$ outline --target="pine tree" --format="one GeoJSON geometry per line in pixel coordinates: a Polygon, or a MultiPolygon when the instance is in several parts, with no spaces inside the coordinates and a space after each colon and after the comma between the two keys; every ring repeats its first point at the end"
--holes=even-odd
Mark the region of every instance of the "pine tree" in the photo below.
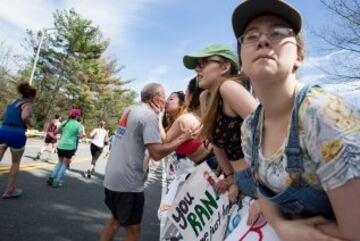
{"type": "MultiPolygon", "coordinates": [[[[68,11],[64,10],[57,10],[54,14],[54,27],[51,31],[47,31],[40,53],[38,62],[33,82],[39,93],[33,111],[39,129],[56,113],[60,113],[66,116],[69,109],[73,106],[80,108],[82,112],[85,125],[90,129],[97,125],[100,120],[104,120],[113,126],[118,119],[113,116],[118,116],[122,111],[124,107],[134,102],[136,96],[132,91],[125,88],[126,82],[117,76],[123,67],[118,67],[116,59],[105,58],[104,53],[109,44],[109,40],[104,38],[99,27],[93,26],[91,20],[83,18],[72,9],[68,11]]],[[[28,42],[32,47],[35,54],[37,50],[39,36],[32,31],[28,31],[28,42]]]]}

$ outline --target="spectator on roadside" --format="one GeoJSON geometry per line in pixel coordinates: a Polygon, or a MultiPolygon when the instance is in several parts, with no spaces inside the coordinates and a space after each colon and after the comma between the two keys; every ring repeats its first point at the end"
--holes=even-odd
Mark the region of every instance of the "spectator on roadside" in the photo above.
{"type": "Polygon", "coordinates": [[[112,214],[111,218],[102,230],[100,241],[106,241],[113,240],[119,228],[121,227],[125,228],[123,241],[138,240],[140,236],[140,227],[143,213],[144,201],[144,162],[145,150],[147,149],[151,157],[157,161],[169,154],[184,141],[188,139],[191,135],[191,131],[185,129],[183,134],[169,143],[162,144],[159,128],[157,112],[162,111],[165,105],[165,92],[162,86],[156,83],[149,83],[141,90],[141,103],[130,106],[125,111],[119,122],[114,141],[106,167],[104,184],[105,190],[105,202],[112,214]]]}
{"type": "MultiPolygon", "coordinates": [[[[169,97],[166,103],[166,111],[167,115],[166,117],[168,126],[165,130],[162,126],[162,122],[160,122],[160,129],[162,134],[162,138],[164,142],[172,141],[182,134],[182,127],[194,129],[199,129],[201,124],[199,113],[200,107],[200,102],[199,97],[202,89],[197,86],[196,78],[192,78],[189,82],[186,91],[186,95],[182,92],[173,92],[169,97]]],[[[178,160],[185,158],[187,158],[192,161],[196,165],[198,165],[206,161],[210,168],[216,171],[218,166],[218,162],[214,153],[206,148],[202,139],[196,138],[198,139],[189,139],[178,147],[175,151],[178,160]]]]}
{"type": "Polygon", "coordinates": [[[225,178],[217,184],[218,190],[222,193],[229,189],[229,198],[232,203],[237,201],[239,192],[237,180],[241,179],[242,171],[250,166],[244,160],[244,156],[241,147],[241,135],[240,128],[243,121],[256,107],[258,103],[249,92],[249,80],[243,75],[238,75],[239,68],[236,53],[227,47],[222,45],[209,45],[198,53],[188,54],[184,56],[183,61],[186,68],[196,70],[198,85],[206,90],[202,94],[200,100],[202,108],[202,124],[201,135],[210,141],[218,160],[220,166],[225,178]]]}
{"type": "Polygon", "coordinates": [[[261,210],[281,240],[300,240],[304,241],[331,240],[359,240],[360,234],[360,117],[358,112],[342,98],[325,90],[319,86],[303,85],[297,78],[296,74],[304,59],[304,43],[301,31],[302,19],[301,14],[284,0],[249,0],[243,2],[235,8],[232,17],[233,29],[237,40],[243,72],[250,78],[252,86],[261,104],[254,113],[244,120],[242,127],[242,147],[246,160],[252,167],[252,178],[248,179],[248,183],[255,182],[261,210]]]}
{"type": "Polygon", "coordinates": [[[27,83],[22,83],[17,86],[17,91],[22,97],[15,100],[7,106],[7,108],[2,118],[2,125],[0,125],[0,161],[1,161],[8,147],[10,148],[12,162],[8,178],[8,182],[5,193],[1,197],[5,199],[17,197],[22,194],[22,190],[15,187],[16,176],[18,172],[22,156],[24,152],[27,138],[25,134],[27,129],[32,127],[30,119],[30,114],[32,110],[32,104],[36,96],[36,89],[32,87],[27,83]]]}

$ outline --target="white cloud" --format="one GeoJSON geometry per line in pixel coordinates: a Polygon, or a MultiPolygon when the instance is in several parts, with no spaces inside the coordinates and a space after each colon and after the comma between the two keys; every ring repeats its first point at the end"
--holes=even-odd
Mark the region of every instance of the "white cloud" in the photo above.
{"type": "Polygon", "coordinates": [[[360,62],[359,56],[355,54],[348,51],[342,50],[325,55],[317,57],[310,57],[305,60],[301,68],[301,73],[300,80],[304,83],[315,83],[320,84],[326,89],[330,91],[343,97],[351,104],[360,111],[360,80],[351,82],[344,80],[334,79],[334,77],[329,74],[326,74],[323,70],[327,71],[329,73],[346,73],[346,67],[344,67],[343,63],[351,63],[359,66],[360,62]],[[349,61],[351,58],[351,62],[349,61]]]}
{"type": "Polygon", "coordinates": [[[307,84],[314,83],[318,83],[327,78],[328,76],[325,74],[306,74],[308,75],[301,76],[300,79],[301,82],[307,84]]]}
{"type": "Polygon", "coordinates": [[[0,11],[0,16],[1,21],[4,21],[16,28],[23,30],[27,28],[34,29],[38,29],[49,26],[52,22],[52,11],[57,7],[49,1],[38,0],[24,1],[17,0],[9,1],[1,0],[0,2],[1,6],[0,11]]]}
{"type": "Polygon", "coordinates": [[[322,56],[312,57],[305,58],[305,59],[302,65],[302,68],[308,68],[312,69],[315,68],[324,67],[324,65],[329,64],[336,58],[340,56],[344,56],[344,55],[348,54],[348,51],[342,50],[340,51],[338,51],[327,54],[322,56]]]}
{"type": "Polygon", "coordinates": [[[157,66],[148,73],[146,82],[157,82],[161,83],[162,81],[160,80],[169,73],[169,66],[165,64],[161,64],[157,66]]]}
{"type": "Polygon", "coordinates": [[[121,46],[126,46],[130,44],[129,37],[129,33],[132,27],[142,24],[150,24],[148,19],[145,21],[142,17],[145,11],[154,4],[160,4],[161,0],[120,0],[122,1],[114,0],[101,1],[95,0],[79,0],[75,1],[71,0],[65,0],[62,7],[66,9],[74,8],[78,12],[84,17],[93,20],[95,25],[99,25],[101,30],[104,32],[106,37],[110,38],[113,44],[121,46]]]}
{"type": "Polygon", "coordinates": [[[330,83],[339,81],[334,74],[345,76],[351,74],[351,71],[354,71],[353,67],[360,65],[360,57],[358,54],[345,50],[342,50],[334,52],[321,56],[305,58],[304,62],[300,69],[300,79],[307,83],[330,83]]]}
{"type": "Polygon", "coordinates": [[[178,43],[177,49],[176,47],[176,52],[179,54],[184,54],[184,52],[188,51],[189,47],[194,43],[194,41],[190,39],[186,39],[181,41],[178,43]]]}
{"type": "Polygon", "coordinates": [[[56,9],[67,9],[74,8],[82,17],[90,19],[94,22],[94,25],[99,25],[106,38],[110,38],[113,45],[125,47],[132,42],[128,39],[132,37],[130,33],[133,27],[152,23],[148,20],[143,18],[147,10],[155,4],[169,4],[159,0],[123,0],[119,1],[115,0],[106,0],[102,1],[94,0],[79,0],[75,1],[71,0],[57,1],[33,0],[26,1],[18,0],[7,1],[5,0],[0,0],[0,35],[5,36],[13,42],[18,42],[25,37],[25,30],[30,29],[35,31],[53,26],[53,14],[56,9]]]}
{"type": "MultiPolygon", "coordinates": [[[[8,48],[11,49],[13,55],[17,55],[24,56],[24,50],[21,45],[26,36],[25,31],[26,29],[39,30],[45,27],[50,27],[52,23],[52,9],[56,9],[55,5],[51,5],[51,1],[34,0],[30,1],[22,1],[16,0],[10,1],[0,0],[0,41],[5,41],[8,48]]],[[[10,67],[16,70],[17,66],[14,65],[10,67]]]]}
{"type": "MultiPolygon", "coordinates": [[[[132,43],[131,38],[133,37],[132,33],[142,27],[152,25],[151,21],[146,16],[151,8],[161,5],[171,4],[171,1],[151,0],[120,0],[105,0],[101,1],[95,0],[65,0],[61,1],[31,0],[26,1],[18,0],[7,1],[5,0],[0,0],[0,41],[5,41],[12,51],[14,55],[24,56],[23,41],[26,37],[25,29],[29,29],[36,31],[45,28],[53,27],[53,13],[58,9],[69,9],[73,8],[83,17],[92,20],[94,26],[99,26],[105,37],[111,39],[111,49],[128,48],[132,43]]],[[[12,68],[15,72],[17,68],[15,65],[12,68]]]]}
{"type": "Polygon", "coordinates": [[[160,65],[153,69],[150,73],[150,75],[155,75],[159,76],[167,74],[169,71],[169,67],[167,65],[163,64],[161,65],[160,65]]]}

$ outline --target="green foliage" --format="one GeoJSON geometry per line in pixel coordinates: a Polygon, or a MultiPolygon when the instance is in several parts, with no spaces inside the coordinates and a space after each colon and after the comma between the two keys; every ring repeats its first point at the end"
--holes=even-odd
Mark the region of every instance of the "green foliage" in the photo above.
{"type": "MultiPolygon", "coordinates": [[[[66,117],[70,108],[74,106],[81,109],[83,116],[83,122],[87,130],[89,130],[97,126],[100,120],[105,120],[112,129],[114,129],[117,121],[125,107],[133,103],[136,95],[133,91],[125,88],[126,81],[117,76],[123,67],[118,67],[117,60],[104,57],[104,53],[109,44],[109,40],[104,39],[99,27],[93,26],[91,20],[83,18],[72,9],[68,11],[64,10],[57,10],[54,14],[54,29],[45,31],[45,37],[41,49],[37,66],[34,77],[33,84],[38,89],[38,96],[33,108],[33,115],[36,122],[36,128],[41,129],[57,112],[66,117]]],[[[35,34],[33,31],[28,30],[28,43],[31,45],[35,56],[38,46],[38,40],[40,37],[40,33],[35,34]]],[[[27,76],[28,72],[23,71],[22,76],[27,76]]],[[[28,66],[34,61],[32,59],[28,66]]]]}
{"type": "Polygon", "coordinates": [[[1,39],[0,44],[0,115],[1,117],[3,111],[5,110],[6,106],[11,99],[15,97],[16,97],[16,85],[17,81],[16,79],[11,73],[9,66],[10,62],[13,60],[12,55],[11,49],[7,46],[5,41],[1,39]]]}

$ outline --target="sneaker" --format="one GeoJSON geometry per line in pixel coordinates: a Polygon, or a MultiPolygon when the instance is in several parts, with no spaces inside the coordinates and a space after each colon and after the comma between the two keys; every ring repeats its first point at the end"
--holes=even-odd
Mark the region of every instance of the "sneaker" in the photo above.
{"type": "Polygon", "coordinates": [[[47,185],[52,186],[54,179],[53,177],[49,177],[47,181],[46,182],[47,185]]]}
{"type": "Polygon", "coordinates": [[[23,192],[22,189],[10,188],[12,189],[8,189],[2,196],[3,199],[7,199],[14,198],[21,196],[22,192],[23,192]]]}
{"type": "Polygon", "coordinates": [[[87,178],[91,178],[91,172],[92,171],[88,170],[84,172],[84,176],[87,178]]]}
{"type": "Polygon", "coordinates": [[[52,183],[52,187],[54,188],[58,188],[63,186],[63,182],[61,181],[55,181],[52,183]]]}
{"type": "Polygon", "coordinates": [[[91,175],[94,175],[95,173],[95,169],[94,167],[91,171],[91,175]]]}

